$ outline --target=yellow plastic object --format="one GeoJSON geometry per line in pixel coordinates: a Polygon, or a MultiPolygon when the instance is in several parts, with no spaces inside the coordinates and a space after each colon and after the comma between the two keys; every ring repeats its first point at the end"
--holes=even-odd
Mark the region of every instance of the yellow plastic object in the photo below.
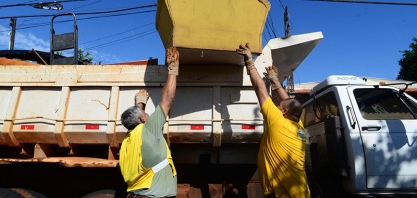
{"type": "Polygon", "coordinates": [[[180,54],[180,61],[190,63],[220,63],[235,64],[238,59],[232,54],[240,44],[250,43],[251,49],[254,54],[260,54],[262,51],[262,33],[268,12],[270,8],[269,0],[166,0],[158,0],[158,6],[156,16],[156,28],[159,33],[165,48],[173,46],[179,48],[180,54]],[[232,57],[221,57],[230,55],[232,57]]]}

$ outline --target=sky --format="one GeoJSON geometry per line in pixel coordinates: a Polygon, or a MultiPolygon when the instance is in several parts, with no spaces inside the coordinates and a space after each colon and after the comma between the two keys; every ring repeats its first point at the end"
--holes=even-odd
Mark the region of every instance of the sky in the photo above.
{"type": "MultiPolygon", "coordinates": [[[[294,72],[294,80],[295,84],[321,81],[330,75],[349,75],[389,79],[396,79],[400,68],[398,62],[402,57],[402,50],[408,50],[413,38],[417,36],[417,6],[384,5],[347,3],[320,2],[301,0],[268,0],[271,4],[270,15],[278,37],[284,36],[283,20],[284,10],[282,5],[288,6],[291,28],[291,35],[302,34],[321,31],[324,38],[294,72]]],[[[25,3],[37,3],[42,1],[34,0],[0,0],[0,50],[8,50],[10,38],[9,33],[11,29],[9,17],[17,17],[17,26],[15,42],[15,49],[37,50],[49,52],[51,16],[35,17],[24,17],[34,15],[51,15],[59,13],[73,12],[77,15],[78,37],[79,48],[90,52],[94,58],[93,63],[100,61],[105,64],[147,59],[151,57],[159,59],[159,64],[164,64],[165,49],[155,27],[156,7],[113,13],[122,16],[109,16],[111,13],[96,15],[85,15],[79,13],[99,12],[158,4],[156,0],[83,0],[62,2],[64,9],[60,11],[36,9],[30,6],[3,7],[7,5],[25,3]]],[[[58,34],[71,31],[73,21],[65,23],[54,23],[54,28],[58,34]]],[[[263,40],[263,46],[267,44],[270,37],[264,27],[263,40]]],[[[417,3],[415,0],[392,0],[389,2],[417,3]]],[[[71,16],[62,16],[53,21],[66,20],[72,20],[71,16]]],[[[378,0],[386,2],[389,0],[378,0]]]]}

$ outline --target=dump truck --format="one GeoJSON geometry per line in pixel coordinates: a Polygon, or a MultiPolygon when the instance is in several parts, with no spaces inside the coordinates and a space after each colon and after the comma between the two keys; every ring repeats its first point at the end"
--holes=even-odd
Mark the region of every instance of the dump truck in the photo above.
{"type": "MultiPolygon", "coordinates": [[[[176,46],[180,53],[180,72],[176,97],[167,119],[163,132],[171,151],[178,174],[178,198],[187,197],[262,197],[256,163],[259,141],[263,132],[263,121],[258,102],[243,65],[243,59],[234,52],[239,44],[249,43],[256,58],[255,64],[261,74],[265,66],[274,65],[278,67],[281,81],[287,79],[323,38],[323,33],[317,32],[272,39],[262,48],[262,32],[270,6],[268,0],[250,1],[181,1],[159,0],[156,16],[156,26],[165,48],[176,46]]],[[[21,197],[126,197],[126,187],[118,166],[118,158],[120,145],[127,131],[120,122],[120,113],[134,104],[134,94],[141,89],[147,89],[151,96],[145,111],[152,113],[160,99],[160,94],[166,78],[166,69],[164,65],[146,63],[135,65],[75,65],[76,57],[55,56],[54,51],[69,48],[77,49],[76,23],[74,19],[74,33],[58,35],[51,31],[51,50],[49,54],[33,52],[32,56],[48,57],[42,65],[0,58],[0,188],[0,196],[21,197]],[[69,40],[69,46],[58,42],[61,38],[69,40]]],[[[302,119],[308,135],[306,158],[306,170],[313,197],[392,196],[414,196],[417,189],[416,157],[417,122],[417,101],[405,92],[414,83],[403,83],[404,87],[400,89],[383,83],[374,83],[355,76],[332,76],[310,90],[310,98],[303,105],[302,119]]]]}
{"type": "MultiPolygon", "coordinates": [[[[156,26],[165,48],[175,46],[180,53],[180,73],[177,79],[176,97],[167,119],[163,132],[171,151],[178,174],[178,197],[262,197],[256,163],[259,142],[263,131],[263,122],[257,99],[245,70],[243,60],[235,51],[240,44],[250,43],[259,73],[263,72],[265,67],[274,64],[280,68],[280,79],[284,80],[294,71],[323,38],[322,32],[317,32],[272,39],[262,48],[262,33],[270,5],[267,0],[225,1],[181,1],[159,0],[156,15],[156,26]]],[[[0,66],[0,196],[5,195],[44,197],[97,197],[104,196],[125,197],[127,189],[118,166],[119,147],[127,131],[120,122],[120,114],[130,106],[134,105],[134,94],[141,89],[147,89],[151,96],[146,107],[147,113],[152,113],[160,100],[161,91],[167,77],[167,68],[163,65],[75,65],[76,58],[56,57],[55,51],[70,48],[77,49],[77,27],[74,19],[74,32],[57,36],[52,26],[50,60],[38,65],[25,65],[17,63],[0,66]],[[54,43],[62,39],[67,39],[69,46],[62,42],[54,43]]]]}

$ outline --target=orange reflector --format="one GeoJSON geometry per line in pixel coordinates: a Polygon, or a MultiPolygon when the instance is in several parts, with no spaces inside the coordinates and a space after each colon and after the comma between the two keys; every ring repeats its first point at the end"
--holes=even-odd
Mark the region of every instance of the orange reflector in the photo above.
{"type": "Polygon", "coordinates": [[[99,125],[97,124],[87,124],[85,128],[87,130],[98,130],[99,129],[99,125]]]}
{"type": "Polygon", "coordinates": [[[247,125],[243,124],[242,127],[242,129],[247,130],[254,130],[255,129],[255,125],[247,125]]]}
{"type": "Polygon", "coordinates": [[[190,128],[192,130],[204,130],[204,125],[191,125],[190,128]]]}
{"type": "Polygon", "coordinates": [[[34,130],[34,127],[36,126],[32,125],[21,125],[20,129],[23,130],[34,130]]]}

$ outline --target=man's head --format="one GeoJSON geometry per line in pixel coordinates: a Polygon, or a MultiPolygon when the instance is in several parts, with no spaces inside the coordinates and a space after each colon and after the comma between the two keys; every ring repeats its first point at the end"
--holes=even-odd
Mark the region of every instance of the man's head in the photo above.
{"type": "Polygon", "coordinates": [[[281,101],[279,108],[282,112],[284,117],[291,120],[298,122],[302,112],[302,106],[298,100],[292,98],[288,98],[281,101]]]}
{"type": "Polygon", "coordinates": [[[133,106],[131,107],[130,107],[122,113],[121,117],[121,121],[124,127],[130,130],[134,129],[136,126],[142,123],[145,123],[149,116],[148,114],[144,112],[137,106],[133,106]]]}

